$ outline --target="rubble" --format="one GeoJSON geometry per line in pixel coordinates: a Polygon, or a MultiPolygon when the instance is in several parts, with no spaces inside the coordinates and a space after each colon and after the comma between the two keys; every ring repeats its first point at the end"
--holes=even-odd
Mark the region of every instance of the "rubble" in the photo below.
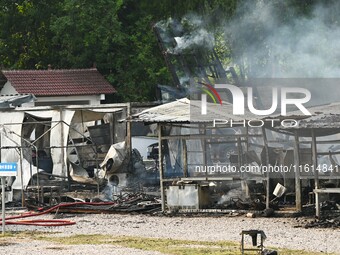
{"type": "Polygon", "coordinates": [[[327,200],[322,202],[321,203],[320,207],[321,209],[322,210],[340,210],[340,205],[334,201],[327,200]]]}
{"type": "MultiPolygon", "coordinates": [[[[126,193],[123,195],[118,197],[111,202],[105,202],[98,199],[91,200],[93,201],[91,202],[102,203],[102,205],[98,204],[94,206],[85,202],[83,203],[76,203],[70,206],[59,208],[57,212],[70,213],[108,213],[106,214],[115,213],[129,213],[133,212],[138,213],[151,213],[155,212],[160,211],[161,207],[160,199],[156,196],[148,195],[141,193],[126,193]]],[[[46,207],[42,209],[46,210],[46,207]]]]}
{"type": "Polygon", "coordinates": [[[303,227],[306,228],[340,228],[340,215],[339,217],[333,218],[327,218],[319,220],[315,220],[308,223],[303,227]]]}

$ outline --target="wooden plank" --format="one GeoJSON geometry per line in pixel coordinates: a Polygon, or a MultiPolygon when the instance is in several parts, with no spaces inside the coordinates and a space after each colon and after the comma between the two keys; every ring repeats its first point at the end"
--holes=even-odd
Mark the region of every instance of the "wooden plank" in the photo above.
{"type": "Polygon", "coordinates": [[[313,192],[316,193],[340,193],[340,188],[324,188],[320,189],[321,188],[317,189],[314,189],[313,192]]]}
{"type": "Polygon", "coordinates": [[[339,155],[340,153],[340,151],[336,151],[334,152],[317,152],[317,155],[331,155],[329,154],[335,155],[339,155]]]}
{"type": "MultiPolygon", "coordinates": [[[[266,208],[268,209],[270,208],[269,203],[270,205],[270,176],[269,172],[267,172],[266,181],[266,208]]],[[[266,133],[266,129],[263,127],[262,126],[262,131],[264,142],[265,151],[266,155],[266,162],[267,168],[269,165],[269,155],[268,142],[266,133]]]]}
{"type": "Polygon", "coordinates": [[[188,177],[188,166],[187,149],[186,140],[181,140],[182,144],[182,150],[183,166],[183,173],[185,177],[188,177]]]}
{"type": "Polygon", "coordinates": [[[185,181],[189,182],[194,181],[227,181],[240,180],[240,178],[238,177],[230,177],[220,176],[212,177],[201,176],[197,177],[187,177],[169,178],[164,178],[163,180],[164,184],[166,182],[172,182],[185,181]]]}
{"type": "MultiPolygon", "coordinates": [[[[132,150],[131,135],[131,122],[127,122],[126,125],[126,145],[127,157],[130,158],[132,150]]],[[[127,105],[127,114],[126,112],[127,117],[130,117],[131,115],[131,105],[129,102],[127,105]]]]}
{"type": "MultiPolygon", "coordinates": [[[[215,138],[228,139],[233,139],[237,140],[238,137],[246,137],[246,135],[245,134],[237,135],[239,134],[227,135],[223,134],[221,135],[217,134],[211,135],[213,134],[207,135],[203,135],[193,134],[191,135],[178,135],[162,136],[162,140],[181,139],[193,140],[196,139],[196,140],[203,139],[215,138]]],[[[261,135],[255,134],[249,134],[249,137],[261,137],[261,135]]]]}
{"type": "MultiPolygon", "coordinates": [[[[317,167],[317,148],[315,130],[313,129],[311,130],[312,140],[312,162],[315,170],[317,167]]],[[[316,217],[319,218],[320,218],[320,208],[319,197],[319,193],[316,193],[315,195],[315,199],[316,217]]],[[[314,176],[315,188],[316,190],[319,189],[319,184],[318,171],[314,171],[314,176]]]]}
{"type": "Polygon", "coordinates": [[[301,184],[299,167],[300,163],[299,148],[299,139],[297,131],[295,131],[294,134],[295,143],[294,144],[294,163],[296,167],[295,176],[295,191],[296,209],[298,212],[302,211],[302,207],[301,190],[301,184]]]}
{"type": "Polygon", "coordinates": [[[165,195],[164,178],[163,160],[163,156],[162,139],[162,124],[160,123],[158,123],[158,134],[159,152],[159,169],[160,181],[161,199],[161,208],[164,213],[165,210],[165,195]]]}

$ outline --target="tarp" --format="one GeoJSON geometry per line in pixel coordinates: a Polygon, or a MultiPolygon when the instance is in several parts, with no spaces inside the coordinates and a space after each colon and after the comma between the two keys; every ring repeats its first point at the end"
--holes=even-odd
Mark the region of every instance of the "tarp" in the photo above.
{"type": "Polygon", "coordinates": [[[106,171],[107,173],[111,173],[115,172],[120,169],[124,160],[125,159],[127,154],[126,151],[125,142],[121,142],[111,145],[111,146],[105,158],[101,164],[100,163],[100,167],[107,170],[106,171]],[[110,169],[106,169],[107,163],[111,159],[112,164],[110,163],[111,166],[110,169]]]}
{"type": "Polygon", "coordinates": [[[25,103],[31,102],[36,100],[35,96],[31,94],[26,94],[28,95],[14,95],[4,96],[0,96],[0,108],[13,108],[17,106],[20,106],[25,103]]]}
{"type": "Polygon", "coordinates": [[[39,118],[46,118],[51,119],[50,142],[51,151],[51,155],[53,162],[53,174],[64,176],[67,176],[66,169],[66,164],[67,156],[66,147],[68,140],[69,126],[75,112],[74,110],[44,110],[42,111],[27,111],[28,114],[39,118]]]}
{"type": "MultiPolygon", "coordinates": [[[[21,147],[21,135],[22,127],[21,123],[23,122],[24,116],[24,112],[1,112],[0,125],[0,142],[1,148],[12,147],[21,147]]],[[[19,155],[15,148],[11,149],[7,148],[1,150],[1,162],[17,162],[19,159],[19,155]]]]}

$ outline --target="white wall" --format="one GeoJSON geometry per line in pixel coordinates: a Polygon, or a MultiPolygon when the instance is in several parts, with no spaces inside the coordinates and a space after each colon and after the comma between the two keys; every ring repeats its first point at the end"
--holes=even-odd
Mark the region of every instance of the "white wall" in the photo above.
{"type": "Polygon", "coordinates": [[[133,150],[135,147],[140,153],[143,158],[143,159],[147,159],[147,147],[152,144],[158,142],[158,139],[153,137],[146,137],[142,136],[144,137],[132,137],[131,140],[133,150]]]}
{"type": "Polygon", "coordinates": [[[87,101],[86,105],[100,105],[100,103],[101,95],[81,95],[79,96],[63,96],[43,97],[37,97],[36,105],[39,105],[39,103],[45,103],[49,105],[53,105],[53,102],[58,102],[59,106],[60,104],[60,102],[65,102],[65,105],[69,105],[71,104],[75,105],[80,104],[85,104],[83,103],[77,103],[77,101],[80,102],[87,101]]]}
{"type": "Polygon", "coordinates": [[[11,84],[9,81],[7,81],[4,86],[1,90],[0,94],[3,95],[11,95],[18,94],[18,93],[15,89],[11,84]]]}

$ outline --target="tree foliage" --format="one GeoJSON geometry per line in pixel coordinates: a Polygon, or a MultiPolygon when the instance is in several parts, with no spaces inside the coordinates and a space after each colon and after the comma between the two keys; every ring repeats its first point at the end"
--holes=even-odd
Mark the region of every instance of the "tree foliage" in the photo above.
{"type": "MultiPolygon", "coordinates": [[[[144,101],[155,100],[155,89],[157,84],[171,84],[170,78],[163,57],[152,29],[153,24],[161,20],[165,20],[170,17],[180,19],[189,13],[195,13],[207,22],[211,29],[216,32],[216,38],[224,38],[219,42],[217,52],[226,58],[225,63],[235,62],[245,59],[244,53],[249,45],[249,40],[256,45],[266,45],[265,34],[270,32],[264,24],[257,24],[247,27],[230,37],[224,37],[228,31],[216,29],[217,25],[225,25],[222,21],[226,22],[244,16],[244,12],[252,13],[252,9],[243,8],[238,10],[240,6],[250,2],[271,2],[277,10],[280,22],[288,23],[298,16],[308,17],[312,12],[312,7],[323,2],[319,0],[300,1],[296,0],[279,1],[259,0],[254,1],[240,0],[190,0],[186,1],[176,0],[99,0],[95,1],[87,0],[0,0],[0,61],[2,68],[13,69],[46,69],[49,64],[54,68],[88,68],[96,65],[99,70],[117,89],[118,94],[110,100],[119,101],[144,101]],[[239,37],[245,32],[249,33],[252,37],[239,37]]],[[[262,55],[258,55],[254,65],[266,65],[271,57],[271,49],[267,48],[262,55]]],[[[339,14],[335,12],[330,17],[331,22],[337,22],[339,14]]],[[[332,0],[322,4],[326,5],[336,0],[332,0]]],[[[237,63],[244,66],[249,65],[249,60],[247,64],[237,63]]]]}
{"type": "Polygon", "coordinates": [[[0,14],[1,18],[0,28],[0,59],[2,68],[25,69],[37,69],[47,67],[50,61],[52,61],[54,52],[51,43],[51,39],[54,35],[50,29],[52,15],[57,12],[56,1],[40,0],[23,0],[19,1],[7,0],[1,0],[0,14]]]}

